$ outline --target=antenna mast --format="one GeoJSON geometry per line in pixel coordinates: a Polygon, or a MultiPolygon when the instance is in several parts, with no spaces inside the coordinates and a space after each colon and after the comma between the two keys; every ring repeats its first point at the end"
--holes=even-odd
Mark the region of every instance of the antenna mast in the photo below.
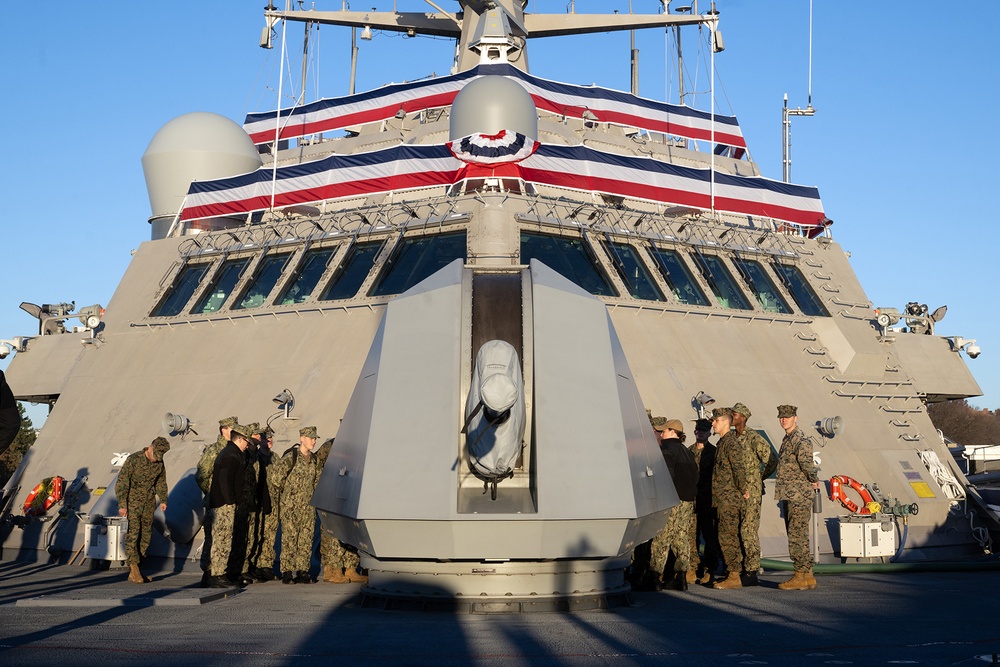
{"type": "Polygon", "coordinates": [[[812,36],[813,14],[813,2],[810,0],[809,23],[809,41],[807,107],[803,108],[788,109],[788,95],[785,93],[782,111],[782,152],[783,182],[790,182],[791,161],[790,152],[790,140],[791,116],[815,116],[815,110],[811,104],[812,82],[812,36]]]}

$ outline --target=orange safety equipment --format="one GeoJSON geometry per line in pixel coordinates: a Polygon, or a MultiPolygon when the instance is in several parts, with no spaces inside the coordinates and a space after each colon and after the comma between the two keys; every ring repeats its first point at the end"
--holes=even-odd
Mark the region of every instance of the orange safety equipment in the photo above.
{"type": "Polygon", "coordinates": [[[62,498],[64,483],[63,477],[58,476],[46,479],[37,485],[27,497],[23,506],[24,516],[39,516],[44,514],[50,508],[62,498]],[[48,494],[43,504],[39,507],[33,507],[35,499],[42,493],[48,494]]]}
{"type": "Polygon", "coordinates": [[[848,510],[853,513],[864,514],[871,514],[873,507],[878,508],[878,504],[874,502],[871,494],[867,488],[858,481],[844,475],[836,475],[830,478],[830,497],[831,501],[838,501],[848,510]],[[861,497],[863,503],[861,507],[846,495],[843,488],[844,486],[848,486],[856,491],[861,497]]]}

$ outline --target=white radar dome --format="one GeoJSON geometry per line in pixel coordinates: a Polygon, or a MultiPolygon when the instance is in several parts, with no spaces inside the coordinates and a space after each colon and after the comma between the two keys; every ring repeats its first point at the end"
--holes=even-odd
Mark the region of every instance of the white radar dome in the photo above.
{"type": "Polygon", "coordinates": [[[168,122],[154,135],[142,157],[142,163],[152,214],[149,221],[152,226],[151,237],[155,239],[164,237],[180,208],[192,181],[224,178],[254,171],[262,165],[262,160],[252,141],[240,125],[226,117],[211,112],[193,112],[178,117],[168,122]]]}
{"type": "Polygon", "coordinates": [[[534,140],[538,138],[538,113],[532,98],[524,88],[512,79],[500,76],[484,76],[467,83],[457,95],[451,107],[449,139],[454,141],[475,133],[496,134],[501,130],[513,130],[534,140]]]}

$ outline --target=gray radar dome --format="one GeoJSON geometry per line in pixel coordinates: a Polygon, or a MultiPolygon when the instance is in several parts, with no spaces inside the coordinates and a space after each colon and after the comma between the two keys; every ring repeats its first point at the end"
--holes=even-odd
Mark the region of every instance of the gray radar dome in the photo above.
{"type": "Polygon", "coordinates": [[[501,76],[484,76],[467,83],[457,95],[451,107],[449,139],[454,141],[475,133],[495,134],[502,130],[512,130],[537,141],[538,116],[536,107],[529,93],[515,81],[501,76]]]}
{"type": "Polygon", "coordinates": [[[262,165],[262,160],[252,141],[240,125],[225,117],[211,112],[193,112],[178,117],[168,122],[154,135],[141,159],[151,208],[151,238],[155,240],[165,236],[180,208],[192,181],[224,178],[254,171],[262,165]]]}

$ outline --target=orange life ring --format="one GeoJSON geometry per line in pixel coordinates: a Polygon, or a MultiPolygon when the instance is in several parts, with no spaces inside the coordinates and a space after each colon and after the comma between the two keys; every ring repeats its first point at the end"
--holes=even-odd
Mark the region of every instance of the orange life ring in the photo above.
{"type": "Polygon", "coordinates": [[[870,492],[865,486],[858,481],[844,475],[836,475],[830,478],[830,501],[839,501],[848,510],[853,513],[864,514],[872,514],[872,506],[876,506],[870,492]],[[856,491],[861,497],[863,505],[860,506],[848,497],[846,496],[843,487],[848,486],[856,491]]]}
{"type": "Polygon", "coordinates": [[[27,497],[23,506],[24,516],[38,516],[42,515],[62,498],[64,482],[63,478],[59,476],[45,479],[36,486],[27,497]],[[39,494],[47,491],[48,495],[41,507],[33,507],[32,505],[39,494]]]}

